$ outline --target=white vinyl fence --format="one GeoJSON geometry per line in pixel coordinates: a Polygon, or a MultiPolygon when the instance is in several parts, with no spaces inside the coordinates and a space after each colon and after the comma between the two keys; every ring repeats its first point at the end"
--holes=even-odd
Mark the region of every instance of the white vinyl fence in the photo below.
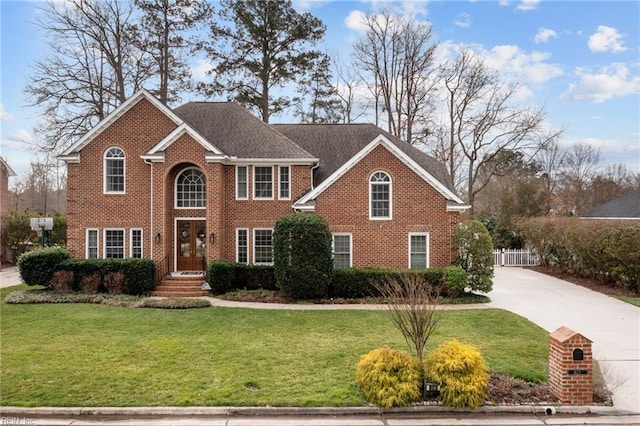
{"type": "Polygon", "coordinates": [[[494,250],[494,266],[533,266],[541,264],[538,254],[534,251],[529,249],[519,249],[515,250],[507,249],[494,250]]]}

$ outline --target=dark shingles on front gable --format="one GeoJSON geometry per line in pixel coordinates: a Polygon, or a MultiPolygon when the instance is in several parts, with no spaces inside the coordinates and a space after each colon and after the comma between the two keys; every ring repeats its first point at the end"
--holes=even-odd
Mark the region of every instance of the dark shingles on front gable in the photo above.
{"type": "Polygon", "coordinates": [[[191,102],[174,109],[174,113],[215,146],[228,155],[239,158],[262,159],[311,159],[313,156],[289,139],[256,117],[237,103],[229,102],[191,102]]]}
{"type": "Polygon", "coordinates": [[[320,163],[315,175],[314,185],[317,186],[376,138],[382,134],[419,165],[452,192],[455,193],[448,183],[448,175],[444,166],[436,160],[420,150],[400,140],[372,124],[274,124],[274,128],[320,159],[320,163]]]}

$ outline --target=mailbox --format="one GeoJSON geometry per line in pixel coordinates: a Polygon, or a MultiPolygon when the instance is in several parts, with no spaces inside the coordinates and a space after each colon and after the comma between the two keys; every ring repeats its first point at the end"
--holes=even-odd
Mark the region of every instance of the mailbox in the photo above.
{"type": "Polygon", "coordinates": [[[580,334],[564,326],[550,334],[549,372],[550,386],[552,391],[562,403],[572,405],[589,405],[593,403],[593,378],[592,341],[580,334]]]}

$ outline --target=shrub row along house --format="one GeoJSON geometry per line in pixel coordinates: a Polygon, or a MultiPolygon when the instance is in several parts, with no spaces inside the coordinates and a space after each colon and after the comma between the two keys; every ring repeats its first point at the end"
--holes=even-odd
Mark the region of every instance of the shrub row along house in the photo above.
{"type": "Polygon", "coordinates": [[[272,230],[278,218],[293,211],[322,215],[332,228],[335,268],[358,267],[417,268],[451,265],[455,254],[451,235],[461,214],[467,207],[448,185],[444,168],[428,155],[370,124],[311,124],[277,125],[264,123],[234,102],[190,102],[173,110],[162,104],[145,90],[136,93],[60,156],[68,165],[68,249],[75,258],[151,258],[164,273],[200,271],[208,260],[225,259],[250,264],[270,264],[272,260],[272,230]]]}

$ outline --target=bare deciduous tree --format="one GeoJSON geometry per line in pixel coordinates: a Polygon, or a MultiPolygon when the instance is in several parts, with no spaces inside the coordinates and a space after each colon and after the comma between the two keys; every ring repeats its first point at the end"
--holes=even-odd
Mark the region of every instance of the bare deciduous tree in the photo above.
{"type": "Polygon", "coordinates": [[[386,301],[392,322],[404,337],[409,346],[416,350],[417,358],[421,364],[423,361],[424,350],[428,340],[435,330],[441,317],[441,311],[437,310],[439,303],[439,289],[433,286],[417,273],[402,273],[395,277],[384,280],[376,284],[376,288],[386,301]]]}
{"type": "Polygon", "coordinates": [[[134,35],[127,28],[134,12],[128,3],[111,0],[92,2],[81,0],[71,0],[64,2],[49,1],[43,9],[44,17],[37,22],[49,39],[49,55],[35,63],[34,70],[25,90],[30,100],[30,105],[40,108],[46,121],[35,130],[42,135],[41,149],[51,151],[60,148],[83,135],[142,85],[152,74],[146,55],[135,46],[134,35]]]}
{"type": "Polygon", "coordinates": [[[519,84],[502,82],[497,72],[489,67],[470,50],[464,48],[459,51],[456,59],[447,63],[440,69],[446,89],[445,93],[447,100],[447,117],[439,133],[440,137],[434,145],[438,148],[435,153],[446,163],[452,185],[462,178],[458,174],[466,173],[462,190],[466,193],[468,202],[471,206],[470,215],[474,214],[473,208],[476,196],[489,183],[493,176],[504,176],[512,170],[511,163],[500,160],[511,158],[505,153],[518,151],[525,155],[525,162],[529,161],[542,149],[557,139],[562,131],[546,129],[544,121],[545,117],[543,108],[531,107],[518,105],[515,100],[519,84]]]}
{"type": "Polygon", "coordinates": [[[409,143],[414,143],[419,122],[425,123],[432,110],[432,96],[435,85],[434,53],[437,45],[432,39],[432,34],[430,25],[400,16],[388,10],[379,15],[367,15],[364,24],[366,28],[365,35],[354,44],[354,65],[372,93],[375,103],[376,125],[378,125],[379,106],[377,101],[382,100],[382,109],[389,132],[409,143]]]}

